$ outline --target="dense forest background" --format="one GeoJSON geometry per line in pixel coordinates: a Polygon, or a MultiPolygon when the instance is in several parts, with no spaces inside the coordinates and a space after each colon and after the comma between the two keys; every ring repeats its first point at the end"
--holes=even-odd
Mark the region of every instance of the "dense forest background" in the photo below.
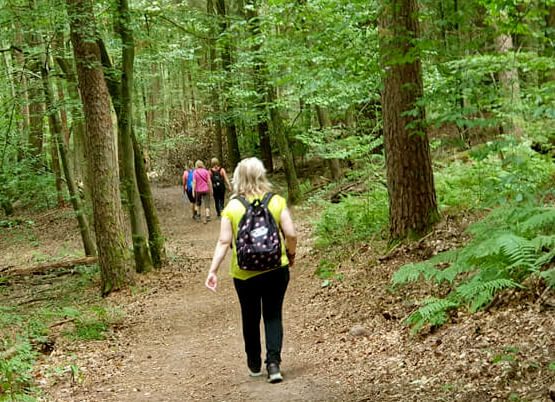
{"type": "MultiPolygon", "coordinates": [[[[458,313],[488,310],[507,295],[526,294],[540,304],[553,297],[555,281],[555,190],[555,0],[399,0],[377,1],[312,0],[210,0],[170,1],[8,0],[0,7],[0,75],[0,230],[6,235],[33,225],[32,214],[71,206],[83,246],[67,264],[97,265],[101,295],[135,285],[138,275],[166,265],[168,235],[162,231],[151,186],[181,185],[182,172],[196,161],[217,157],[230,174],[243,157],[256,156],[263,160],[277,189],[285,194],[298,215],[312,218],[317,258],[315,273],[323,288],[342,280],[341,261],[371,249],[387,257],[409,242],[426,240],[436,225],[454,220],[470,222],[466,243],[437,249],[399,267],[390,279],[391,289],[421,289],[418,302],[404,321],[414,334],[438,328],[458,313]]],[[[13,328],[0,345],[0,395],[25,395],[36,333],[28,329],[14,330],[13,306],[5,305],[0,328],[13,328]]],[[[52,270],[61,258],[52,256],[43,266],[0,266],[0,287],[9,300],[11,278],[24,272],[52,270]]],[[[544,362],[552,379],[555,363],[544,362]]]]}

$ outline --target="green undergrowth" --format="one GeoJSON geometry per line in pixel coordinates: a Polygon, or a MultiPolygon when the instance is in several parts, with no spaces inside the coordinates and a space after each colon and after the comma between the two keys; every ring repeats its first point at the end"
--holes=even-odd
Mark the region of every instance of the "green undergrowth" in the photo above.
{"type": "MultiPolygon", "coordinates": [[[[487,218],[469,228],[473,241],[463,249],[440,254],[432,260],[402,267],[395,276],[394,283],[400,286],[409,281],[424,280],[451,286],[451,293],[445,297],[430,297],[421,301],[421,308],[408,318],[415,332],[427,324],[437,326],[445,322],[451,312],[464,308],[474,311],[486,307],[498,293],[508,288],[526,289],[525,280],[532,275],[541,279],[546,286],[553,286],[553,270],[545,268],[552,262],[554,249],[553,227],[553,186],[555,171],[551,155],[537,152],[532,149],[532,141],[524,140],[517,141],[507,136],[460,153],[453,160],[433,161],[438,207],[443,217],[478,212],[491,212],[487,218]]],[[[333,256],[338,250],[352,248],[362,243],[382,242],[387,237],[388,205],[386,188],[374,179],[380,173],[385,181],[384,170],[368,172],[368,193],[344,196],[337,204],[322,202],[323,211],[315,225],[316,245],[326,263],[325,274],[333,280],[333,262],[341,261],[333,256]]],[[[321,278],[321,267],[317,274],[321,278]]]]}
{"type": "Polygon", "coordinates": [[[63,337],[66,342],[77,342],[106,339],[109,334],[110,325],[122,320],[122,312],[106,305],[98,294],[98,266],[80,266],[66,272],[55,271],[49,274],[22,278],[14,278],[0,277],[0,400],[34,400],[40,395],[32,380],[35,363],[42,353],[49,353],[63,337]],[[34,291],[29,293],[31,287],[34,291]]]}

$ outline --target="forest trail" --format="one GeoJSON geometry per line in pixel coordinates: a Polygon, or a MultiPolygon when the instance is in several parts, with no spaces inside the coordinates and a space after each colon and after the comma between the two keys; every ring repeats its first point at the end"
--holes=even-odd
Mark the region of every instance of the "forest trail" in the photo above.
{"type": "Polygon", "coordinates": [[[240,310],[232,281],[228,273],[230,252],[219,270],[219,288],[216,295],[204,287],[204,282],[219,232],[219,219],[214,219],[207,224],[193,221],[189,213],[189,204],[185,212],[181,204],[181,187],[157,188],[156,199],[171,260],[170,270],[161,275],[172,278],[162,280],[162,289],[148,285],[143,296],[125,309],[133,312],[111,345],[99,345],[100,349],[87,359],[89,364],[82,362],[84,377],[82,386],[68,388],[58,387],[51,396],[57,400],[102,401],[195,401],[206,400],[229,401],[259,401],[271,399],[277,401],[321,401],[342,400],[342,391],[338,385],[319,375],[325,368],[315,367],[310,356],[303,352],[314,339],[302,337],[297,329],[303,327],[303,306],[294,302],[300,299],[299,266],[293,267],[284,307],[284,327],[285,334],[282,369],[285,381],[279,384],[267,384],[265,375],[255,378],[248,377],[242,339],[240,310]]]}
{"type": "MultiPolygon", "coordinates": [[[[193,221],[182,205],[181,188],[154,186],[153,191],[167,243],[168,261],[161,271],[138,276],[136,287],[110,295],[106,300],[98,299],[99,277],[91,271],[88,277],[75,275],[73,281],[86,278],[79,310],[86,312],[108,312],[110,325],[104,340],[77,339],[65,335],[75,327],[71,322],[51,328],[52,349],[39,357],[33,372],[34,383],[45,401],[351,401],[497,401],[513,399],[513,394],[528,401],[546,402],[555,377],[550,365],[555,361],[555,327],[554,300],[542,307],[527,292],[503,299],[503,305],[486,312],[453,315],[448,324],[412,337],[404,321],[427,292],[420,284],[406,287],[402,292],[390,287],[392,274],[403,264],[424,259],[440,250],[456,248],[464,239],[461,221],[445,219],[422,241],[401,246],[387,256],[380,256],[370,243],[347,249],[338,249],[336,275],[325,285],[314,274],[327,256],[312,247],[311,227],[306,206],[292,211],[299,238],[296,263],[292,270],[284,306],[283,384],[267,384],[265,377],[248,377],[243,347],[239,306],[226,261],[219,270],[219,291],[215,294],[205,288],[204,283],[219,231],[218,219],[205,224],[193,221]]],[[[27,216],[37,223],[26,231],[16,231],[0,241],[0,249],[10,241],[13,247],[3,254],[2,265],[29,266],[39,256],[51,257],[82,249],[77,226],[70,208],[27,216]]],[[[60,286],[60,299],[64,296],[63,277],[51,276],[41,281],[41,275],[18,282],[10,295],[26,302],[50,287],[60,286]]]]}

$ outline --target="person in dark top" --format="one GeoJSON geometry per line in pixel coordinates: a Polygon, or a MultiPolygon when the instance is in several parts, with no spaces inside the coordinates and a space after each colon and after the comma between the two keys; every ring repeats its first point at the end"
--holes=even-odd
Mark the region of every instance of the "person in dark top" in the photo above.
{"type": "Polygon", "coordinates": [[[216,158],[211,158],[211,167],[210,171],[213,190],[213,194],[215,205],[216,213],[218,217],[221,217],[221,213],[224,208],[224,202],[225,198],[226,186],[231,189],[231,185],[227,176],[225,169],[220,166],[220,161],[216,158]]]}

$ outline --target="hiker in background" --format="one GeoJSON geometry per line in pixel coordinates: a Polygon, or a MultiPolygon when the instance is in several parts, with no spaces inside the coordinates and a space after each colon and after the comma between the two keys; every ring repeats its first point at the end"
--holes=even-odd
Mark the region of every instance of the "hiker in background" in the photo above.
{"type": "Polygon", "coordinates": [[[222,212],[224,208],[224,202],[225,198],[226,186],[231,189],[231,185],[227,176],[225,169],[220,166],[220,161],[216,158],[211,158],[211,167],[210,171],[212,184],[214,201],[217,217],[220,217],[222,212]]]}
{"type": "Polygon", "coordinates": [[[192,163],[188,163],[188,169],[185,170],[183,176],[183,192],[184,192],[183,196],[184,206],[186,203],[186,199],[188,199],[191,205],[192,218],[196,220],[198,213],[196,209],[196,203],[195,198],[193,194],[193,178],[194,170],[192,167],[192,163]]]}
{"type": "Polygon", "coordinates": [[[249,375],[254,377],[262,375],[260,328],[259,323],[263,316],[266,345],[266,363],[268,382],[273,383],[280,382],[283,378],[280,371],[281,353],[283,338],[282,313],[283,302],[289,279],[289,267],[294,264],[297,240],[296,231],[284,197],[271,193],[271,186],[267,180],[263,164],[258,158],[249,158],[240,162],[235,169],[232,181],[234,196],[223,211],[219,238],[205,284],[211,291],[216,291],[218,283],[217,272],[234,238],[230,270],[241,308],[243,334],[249,375]],[[273,249],[269,256],[265,251],[269,248],[273,249]],[[280,228],[283,233],[284,241],[280,239],[280,228]],[[277,254],[273,254],[277,246],[277,254]]]}
{"type": "Polygon", "coordinates": [[[197,214],[197,220],[202,220],[202,204],[205,208],[204,224],[210,221],[210,196],[212,192],[212,185],[209,171],[205,167],[204,163],[200,160],[197,160],[195,164],[195,169],[193,175],[193,194],[196,200],[197,214]]]}

